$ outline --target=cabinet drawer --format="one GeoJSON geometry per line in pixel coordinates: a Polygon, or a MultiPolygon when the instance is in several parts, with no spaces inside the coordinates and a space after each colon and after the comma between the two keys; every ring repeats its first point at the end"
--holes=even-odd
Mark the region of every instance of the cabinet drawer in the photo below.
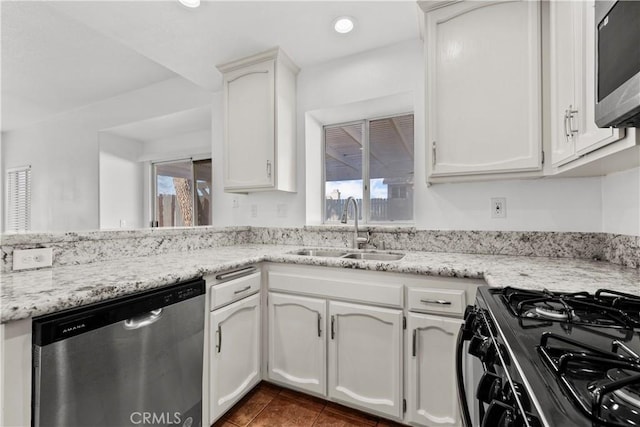
{"type": "Polygon", "coordinates": [[[261,272],[256,272],[256,273],[237,279],[228,282],[215,285],[211,287],[211,292],[210,309],[213,310],[219,307],[257,292],[260,290],[261,276],[261,272]]]}
{"type": "Polygon", "coordinates": [[[466,305],[466,294],[465,290],[449,289],[430,289],[411,287],[408,290],[408,307],[410,311],[415,311],[433,313],[438,313],[456,315],[463,315],[466,305]]]}

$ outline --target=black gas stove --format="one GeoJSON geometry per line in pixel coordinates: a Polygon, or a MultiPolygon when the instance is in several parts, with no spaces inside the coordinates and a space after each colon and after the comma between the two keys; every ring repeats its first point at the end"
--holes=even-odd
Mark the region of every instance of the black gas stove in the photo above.
{"type": "Polygon", "coordinates": [[[640,426],[640,296],[607,290],[600,290],[592,294],[585,292],[571,293],[483,287],[478,290],[475,307],[467,309],[466,321],[461,332],[461,340],[469,340],[468,352],[482,361],[485,372],[475,391],[480,417],[479,424],[485,427],[549,427],[562,426],[623,427],[640,426]]]}

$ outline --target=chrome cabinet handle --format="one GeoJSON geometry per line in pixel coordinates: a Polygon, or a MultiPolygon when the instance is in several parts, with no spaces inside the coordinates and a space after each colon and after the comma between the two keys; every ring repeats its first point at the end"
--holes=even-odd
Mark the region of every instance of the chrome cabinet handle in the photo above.
{"type": "Polygon", "coordinates": [[[253,273],[257,270],[256,267],[247,267],[237,270],[235,270],[224,273],[218,274],[216,277],[217,280],[224,281],[248,275],[253,273]]]}
{"type": "Polygon", "coordinates": [[[436,163],[436,141],[433,141],[432,144],[432,166],[435,167],[436,163]]]}
{"type": "Polygon", "coordinates": [[[331,317],[331,339],[333,340],[335,337],[335,329],[334,325],[335,321],[335,317],[333,314],[331,317]]]}
{"type": "Polygon", "coordinates": [[[154,323],[159,320],[162,316],[163,308],[158,308],[160,309],[153,310],[146,314],[139,316],[133,317],[129,319],[124,320],[123,325],[124,329],[129,330],[133,330],[148,326],[154,323]]]}
{"type": "Polygon", "coordinates": [[[412,339],[412,356],[415,357],[416,357],[417,338],[417,329],[415,329],[413,330],[412,339]]]}
{"type": "Polygon", "coordinates": [[[221,352],[222,334],[221,325],[218,325],[217,332],[218,338],[217,349],[217,353],[219,353],[221,352]]]}
{"type": "Polygon", "coordinates": [[[320,313],[317,313],[317,331],[318,337],[321,337],[321,332],[322,334],[321,327],[321,321],[322,317],[321,317],[320,313]]]}
{"type": "Polygon", "coordinates": [[[569,135],[572,137],[579,132],[579,129],[574,129],[573,126],[573,119],[576,114],[578,114],[578,110],[574,110],[572,106],[572,105],[569,106],[568,115],[568,125],[569,135]]]}
{"type": "Polygon", "coordinates": [[[252,288],[250,287],[252,286],[246,286],[245,288],[238,290],[234,291],[235,296],[236,295],[244,292],[252,288]]]}
{"type": "Polygon", "coordinates": [[[425,304],[433,304],[446,305],[450,305],[452,304],[451,301],[443,300],[434,300],[426,299],[422,299],[419,301],[425,304]]]}
{"type": "Polygon", "coordinates": [[[269,178],[271,178],[272,172],[271,161],[267,160],[266,164],[267,176],[269,178]]]}

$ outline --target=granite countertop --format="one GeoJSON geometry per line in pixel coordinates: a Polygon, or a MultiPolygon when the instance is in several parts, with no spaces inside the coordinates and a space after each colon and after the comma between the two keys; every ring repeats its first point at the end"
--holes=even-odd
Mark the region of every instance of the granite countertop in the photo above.
{"type": "Polygon", "coordinates": [[[398,261],[369,261],[348,259],[311,257],[289,254],[302,247],[275,245],[240,245],[185,252],[180,252],[40,270],[4,274],[0,275],[1,323],[45,314],[166,285],[263,261],[372,270],[435,276],[484,279],[488,285],[498,287],[509,286],[533,289],[547,289],[555,291],[593,291],[604,288],[640,295],[640,270],[616,265],[606,262],[561,258],[484,255],[434,252],[405,252],[406,256],[398,261]]]}

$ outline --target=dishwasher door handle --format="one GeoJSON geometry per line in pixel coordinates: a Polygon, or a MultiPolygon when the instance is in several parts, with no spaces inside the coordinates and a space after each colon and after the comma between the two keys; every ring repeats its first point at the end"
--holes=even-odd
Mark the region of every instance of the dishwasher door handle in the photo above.
{"type": "Polygon", "coordinates": [[[153,310],[143,315],[133,317],[124,321],[123,325],[124,329],[133,330],[148,326],[154,323],[159,320],[162,316],[163,311],[161,307],[160,309],[153,310]]]}

